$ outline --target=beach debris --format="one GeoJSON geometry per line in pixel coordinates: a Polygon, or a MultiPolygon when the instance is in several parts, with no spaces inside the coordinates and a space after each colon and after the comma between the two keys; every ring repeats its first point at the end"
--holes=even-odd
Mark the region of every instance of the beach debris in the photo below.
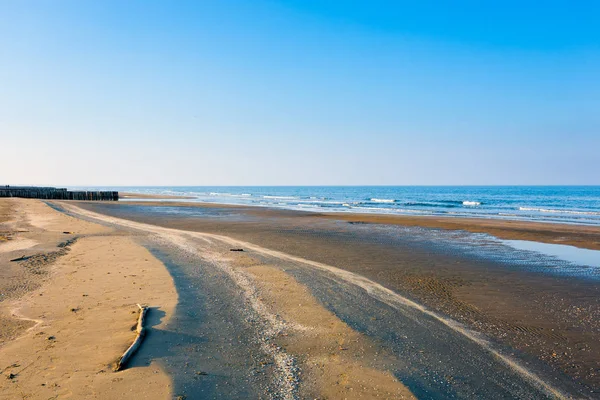
{"type": "Polygon", "coordinates": [[[146,332],[145,331],[144,325],[146,314],[149,307],[138,304],[137,305],[140,311],[136,330],[137,334],[132,344],[118,360],[115,365],[114,370],[116,372],[124,369],[127,363],[131,357],[137,350],[141,344],[146,332]]]}
{"type": "Polygon", "coordinates": [[[23,255],[23,256],[13,259],[10,260],[10,262],[13,262],[22,261],[26,260],[30,258],[29,256],[23,255]]]}
{"type": "MultiPolygon", "coordinates": [[[[14,363],[5,368],[1,371],[0,370],[0,374],[2,374],[9,369],[14,368],[18,368],[20,365],[16,363],[14,363]]],[[[18,371],[15,375],[15,373],[10,373],[6,375],[6,378],[10,380],[11,380],[17,377],[18,373],[18,371]]]]}
{"type": "Polygon", "coordinates": [[[21,366],[17,363],[14,363],[6,367],[1,371],[0,372],[0,373],[4,373],[7,370],[13,368],[17,368],[21,366]]]}
{"type": "Polygon", "coordinates": [[[66,234],[71,234],[74,232],[68,231],[64,231],[61,233],[66,234]]]}
{"type": "Polygon", "coordinates": [[[57,247],[60,248],[67,248],[73,244],[78,240],[78,237],[77,237],[70,239],[64,242],[58,244],[57,247]]]}
{"type": "Polygon", "coordinates": [[[230,251],[237,252],[242,252],[245,250],[241,248],[233,248],[231,249],[230,250],[230,251]]]}

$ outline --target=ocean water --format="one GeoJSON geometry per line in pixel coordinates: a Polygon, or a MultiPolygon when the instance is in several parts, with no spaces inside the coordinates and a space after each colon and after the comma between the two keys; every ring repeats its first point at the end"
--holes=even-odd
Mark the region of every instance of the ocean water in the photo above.
{"type": "Polygon", "coordinates": [[[258,186],[242,187],[197,187],[111,187],[93,188],[152,194],[164,194],[193,196],[191,201],[259,206],[322,212],[344,212],[486,218],[582,224],[587,225],[600,225],[600,186],[396,186],[332,186],[262,187],[258,186]]]}

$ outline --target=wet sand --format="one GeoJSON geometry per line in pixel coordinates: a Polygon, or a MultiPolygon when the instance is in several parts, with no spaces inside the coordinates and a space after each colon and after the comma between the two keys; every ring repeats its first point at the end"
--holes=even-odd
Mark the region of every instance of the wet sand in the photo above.
{"type": "Polygon", "coordinates": [[[413,394],[379,363],[379,368],[375,367],[380,350],[374,350],[369,340],[341,320],[332,312],[328,310],[313,297],[309,290],[290,275],[273,266],[265,265],[249,257],[243,261],[239,255],[235,259],[236,263],[247,262],[246,271],[255,279],[264,295],[264,300],[274,312],[279,312],[284,320],[300,327],[298,334],[286,335],[280,343],[292,354],[301,354],[306,357],[303,361],[305,380],[316,387],[306,389],[318,397],[335,399],[348,398],[386,398],[409,399],[414,398],[413,394]],[[353,390],[348,390],[350,385],[354,385],[353,390]]]}
{"type": "Polygon", "coordinates": [[[85,398],[120,399],[127,397],[154,399],[171,398],[172,388],[171,380],[158,363],[114,373],[112,369],[115,361],[131,343],[135,335],[131,330],[137,319],[137,302],[153,307],[150,313],[163,313],[162,324],[166,323],[173,312],[177,299],[173,282],[163,265],[131,236],[104,226],[84,221],[59,213],[38,200],[18,199],[0,199],[0,232],[11,239],[0,243],[0,369],[0,398],[12,399],[85,398]],[[22,256],[28,257],[21,261],[9,261],[22,256]]]}
{"type": "MultiPolygon", "coordinates": [[[[503,239],[528,240],[546,243],[571,245],[577,247],[596,250],[600,250],[600,227],[592,226],[565,224],[489,219],[440,217],[345,213],[318,213],[222,204],[189,202],[154,202],[150,201],[142,203],[133,201],[126,204],[136,205],[182,207],[191,207],[211,209],[224,209],[265,218],[306,217],[344,221],[352,223],[362,223],[412,226],[452,230],[464,230],[470,232],[487,233],[503,239]]],[[[153,197],[157,200],[162,197],[153,197]]]]}
{"type": "Polygon", "coordinates": [[[413,399],[412,392],[379,361],[381,350],[365,336],[354,330],[318,303],[305,287],[281,270],[281,259],[272,268],[245,253],[232,257],[228,247],[236,244],[224,238],[227,247],[213,243],[210,237],[191,238],[184,232],[165,229],[151,225],[133,224],[101,215],[87,214],[70,203],[62,203],[58,205],[73,215],[148,234],[148,244],[165,262],[181,290],[178,311],[169,325],[169,330],[152,337],[141,352],[139,359],[162,359],[175,379],[175,394],[189,398],[258,398],[291,399],[311,398],[356,399],[386,398],[413,399]]]}
{"type": "Polygon", "coordinates": [[[193,199],[195,197],[187,196],[168,195],[164,194],[147,194],[137,193],[123,192],[119,192],[119,199],[130,199],[134,200],[137,199],[144,199],[167,200],[189,199],[193,199]]]}
{"type": "MultiPolygon", "coordinates": [[[[510,268],[492,261],[476,260],[456,252],[435,250],[400,239],[391,241],[370,230],[369,226],[390,224],[467,230],[477,232],[486,232],[507,238],[516,238],[575,244],[592,249],[598,246],[598,228],[551,224],[536,224],[502,221],[480,221],[347,215],[332,215],[230,206],[192,206],[207,210],[207,216],[180,216],[160,217],[135,206],[83,204],[85,208],[124,218],[182,230],[214,233],[246,241],[265,247],[330,265],[362,275],[460,322],[515,350],[525,359],[540,361],[558,375],[566,376],[589,393],[600,391],[600,287],[597,281],[547,274],[516,268],[510,268]]],[[[175,207],[187,207],[182,204],[168,204],[175,207]]],[[[167,205],[156,203],[159,208],[167,205]]]]}
{"type": "Polygon", "coordinates": [[[389,224],[407,226],[414,226],[452,230],[463,230],[471,232],[490,234],[503,239],[527,240],[555,244],[564,244],[582,248],[600,250],[600,227],[551,223],[541,223],[531,222],[494,220],[490,219],[427,217],[389,216],[357,214],[342,215],[329,213],[323,217],[351,222],[357,222],[381,224],[389,224]]]}

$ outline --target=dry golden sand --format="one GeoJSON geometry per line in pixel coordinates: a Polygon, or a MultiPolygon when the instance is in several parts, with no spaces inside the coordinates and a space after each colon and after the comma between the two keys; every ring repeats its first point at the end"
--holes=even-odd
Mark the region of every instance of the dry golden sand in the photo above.
{"type": "Polygon", "coordinates": [[[0,314],[27,323],[27,331],[21,330],[19,337],[0,345],[0,398],[12,399],[85,398],[112,399],[133,398],[166,399],[171,397],[170,379],[159,365],[153,363],[146,367],[138,367],[116,373],[111,371],[111,365],[131,343],[135,335],[131,330],[137,319],[137,302],[159,308],[167,314],[160,324],[165,323],[172,314],[177,301],[177,294],[172,280],[164,266],[143,247],[135,243],[132,238],[105,227],[61,214],[37,200],[13,199],[1,199],[2,209],[12,208],[13,218],[11,235],[15,238],[10,241],[32,244],[19,251],[29,255],[56,250],[55,245],[59,238],[79,237],[67,252],[54,260],[46,274],[40,275],[40,282],[30,287],[33,291],[0,302],[0,314]]]}

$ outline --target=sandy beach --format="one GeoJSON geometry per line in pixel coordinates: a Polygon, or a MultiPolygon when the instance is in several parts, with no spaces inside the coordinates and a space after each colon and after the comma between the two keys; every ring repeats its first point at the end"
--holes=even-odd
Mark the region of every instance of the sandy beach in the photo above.
{"type": "Polygon", "coordinates": [[[157,213],[134,212],[135,204],[124,206],[83,204],[87,208],[129,219],[187,231],[209,232],[228,236],[301,257],[332,265],[361,275],[380,283],[503,343],[550,366],[556,371],[593,388],[599,388],[600,330],[598,324],[600,313],[599,286],[596,282],[505,268],[494,263],[466,258],[455,253],[437,252],[402,242],[387,242],[374,236],[373,227],[395,225],[419,228],[484,232],[504,238],[536,240],[543,242],[575,244],[584,248],[597,249],[600,236],[599,228],[570,225],[501,221],[395,217],[370,215],[319,214],[251,207],[164,203],[153,203],[144,207],[187,207],[206,210],[206,215],[194,217],[187,213],[182,217],[161,218],[157,213]],[[234,215],[230,220],[223,215],[234,215]]]}
{"type": "Polygon", "coordinates": [[[113,364],[131,343],[135,335],[130,328],[136,323],[139,302],[165,312],[161,324],[165,324],[172,315],[177,301],[177,294],[172,280],[162,264],[133,238],[106,227],[67,216],[36,200],[14,199],[0,199],[1,231],[6,240],[0,243],[0,319],[0,367],[3,376],[0,380],[0,399],[93,398],[103,399],[142,398],[170,398],[172,388],[170,379],[160,365],[153,363],[145,367],[130,369],[116,373],[112,372],[113,364]],[[22,261],[9,261],[22,256],[30,257],[22,261]]]}
{"type": "Polygon", "coordinates": [[[157,202],[124,203],[50,202],[56,209],[36,200],[2,200],[2,236],[9,239],[0,243],[3,270],[2,293],[3,326],[0,353],[5,375],[14,377],[2,381],[1,394],[9,397],[25,391],[31,397],[121,398],[144,381],[144,391],[136,397],[156,399],[181,398],[430,398],[593,398],[600,387],[598,377],[600,356],[599,289],[598,281],[546,274],[467,257],[445,248],[414,241],[412,229],[484,232],[500,236],[572,243],[593,249],[599,234],[596,228],[541,224],[305,213],[264,208],[157,202]],[[137,303],[147,303],[155,317],[149,335],[128,369],[114,374],[110,366],[133,338],[130,327],[135,323],[137,303]],[[37,266],[8,260],[31,254],[45,254],[48,261],[37,266]],[[6,283],[9,272],[25,283],[14,288],[6,283]],[[390,239],[385,229],[409,229],[398,238],[390,239]],[[162,213],[162,208],[181,207],[185,213],[162,213]],[[60,243],[77,238],[74,242],[57,248],[60,243]]]}

